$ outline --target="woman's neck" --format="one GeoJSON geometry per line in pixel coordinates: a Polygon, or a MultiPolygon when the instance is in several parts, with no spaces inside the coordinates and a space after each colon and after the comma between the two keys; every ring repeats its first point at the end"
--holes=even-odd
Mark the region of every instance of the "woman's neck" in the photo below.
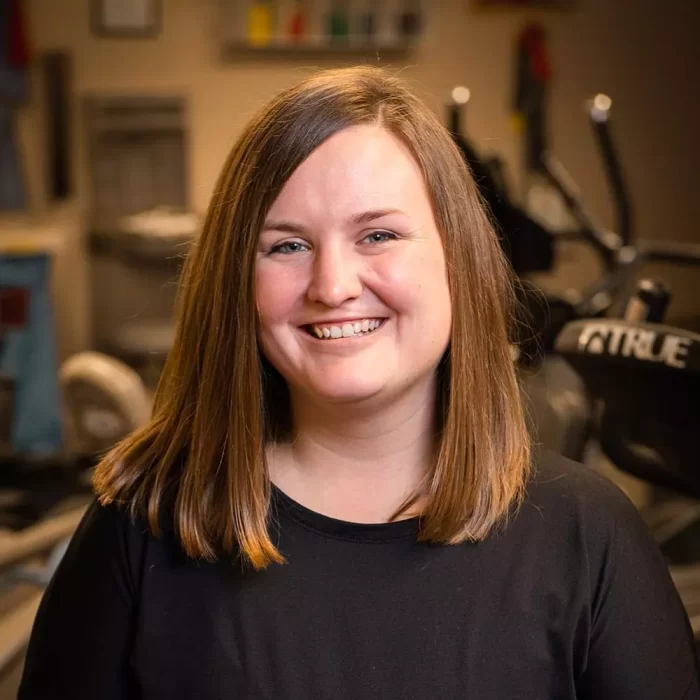
{"type": "Polygon", "coordinates": [[[428,386],[416,387],[405,395],[392,401],[390,406],[366,405],[323,405],[292,395],[295,437],[292,442],[270,446],[268,460],[272,481],[290,497],[312,510],[343,520],[374,523],[387,521],[420,484],[433,457],[435,444],[435,381],[431,380],[428,386]]]}

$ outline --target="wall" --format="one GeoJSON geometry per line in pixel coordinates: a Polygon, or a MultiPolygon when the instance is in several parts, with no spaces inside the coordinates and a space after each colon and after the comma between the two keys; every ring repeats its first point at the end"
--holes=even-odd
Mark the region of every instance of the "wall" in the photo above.
{"type": "MultiPolygon", "coordinates": [[[[551,104],[553,146],[582,188],[591,207],[610,223],[610,205],[595,147],[581,107],[583,99],[601,90],[613,96],[616,126],[633,197],[640,236],[698,241],[695,223],[700,217],[700,199],[695,194],[695,159],[699,144],[700,102],[685,78],[699,65],[691,0],[663,4],[655,0],[578,0],[576,12],[538,15],[549,27],[556,82],[551,104]]],[[[212,0],[164,0],[164,27],[158,40],[116,40],[95,38],[89,29],[89,0],[26,0],[34,49],[70,48],[74,61],[74,163],[78,194],[70,209],[77,214],[65,225],[67,265],[75,274],[63,280],[62,298],[75,300],[69,309],[62,303],[60,322],[71,331],[63,334],[63,354],[89,344],[88,293],[81,218],[90,197],[80,99],[88,93],[183,94],[189,99],[190,157],[191,168],[189,192],[194,208],[204,210],[222,161],[243,125],[260,103],[279,89],[294,82],[314,68],[348,64],[349,59],[308,59],[296,61],[242,59],[221,61],[216,41],[218,1],[212,0]]],[[[390,60],[383,63],[402,69],[438,112],[454,84],[467,84],[472,90],[469,130],[486,148],[500,151],[513,163],[520,152],[508,126],[513,40],[526,15],[505,11],[469,12],[467,0],[434,0],[432,34],[423,47],[406,61],[390,60]]],[[[42,184],[41,104],[39,100],[23,110],[21,125],[35,209],[51,214],[42,184]]],[[[676,316],[698,313],[693,272],[672,271],[678,296],[673,309],[676,316]]],[[[563,270],[551,281],[556,285],[591,277],[591,264],[564,255],[563,270]]]]}

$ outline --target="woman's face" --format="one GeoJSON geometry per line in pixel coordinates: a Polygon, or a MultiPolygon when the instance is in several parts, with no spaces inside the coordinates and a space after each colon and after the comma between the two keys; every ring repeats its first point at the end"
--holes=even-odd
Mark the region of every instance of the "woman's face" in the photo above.
{"type": "Polygon", "coordinates": [[[422,174],[408,149],[389,132],[375,125],[348,128],[326,141],[293,173],[269,212],[259,240],[256,275],[256,297],[259,316],[259,341],[263,352],[288,383],[293,396],[303,393],[325,401],[345,402],[389,396],[422,384],[432,389],[435,370],[448,345],[451,327],[451,306],[443,248],[422,174]]]}

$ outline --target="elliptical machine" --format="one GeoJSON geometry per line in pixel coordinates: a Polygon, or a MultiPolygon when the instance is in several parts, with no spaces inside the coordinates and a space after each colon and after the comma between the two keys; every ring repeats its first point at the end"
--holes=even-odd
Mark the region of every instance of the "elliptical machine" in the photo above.
{"type": "Polygon", "coordinates": [[[555,338],[570,320],[605,316],[626,292],[627,266],[632,259],[629,246],[632,236],[631,208],[609,130],[610,99],[600,94],[588,106],[588,115],[602,155],[615,208],[619,233],[613,233],[602,226],[586,208],[579,190],[560,162],[548,151],[540,155],[540,170],[558,193],[577,226],[575,230],[562,232],[549,229],[531,216],[515,202],[509,191],[500,160],[481,157],[461,127],[462,116],[470,97],[467,88],[455,88],[448,109],[448,124],[454,139],[461,151],[490,210],[491,217],[512,267],[521,280],[518,290],[523,317],[517,327],[513,342],[518,350],[518,362],[531,430],[539,443],[574,460],[583,461],[589,434],[593,406],[580,378],[555,352],[555,338]],[[601,264],[602,276],[584,290],[570,289],[561,294],[545,293],[530,280],[532,273],[551,271],[556,266],[557,246],[561,241],[582,241],[595,252],[601,264]]]}
{"type": "MultiPolygon", "coordinates": [[[[669,564],[670,571],[686,608],[696,640],[696,647],[700,650],[700,475],[698,468],[700,445],[697,404],[700,399],[700,334],[663,324],[670,294],[664,283],[642,278],[628,304],[623,318],[579,320],[566,325],[557,338],[556,350],[580,376],[590,396],[600,407],[595,429],[601,450],[616,467],[663,490],[680,496],[681,500],[667,496],[641,512],[669,564]]],[[[700,266],[700,246],[684,246],[675,248],[676,262],[700,266]]],[[[655,252],[650,246],[646,256],[659,259],[653,253],[667,254],[666,247],[655,252]]]]}
{"type": "MultiPolygon", "coordinates": [[[[614,266],[601,290],[608,294],[613,291],[622,314],[616,317],[610,304],[604,317],[572,320],[559,331],[554,343],[554,352],[575,371],[582,381],[592,409],[584,446],[594,438],[603,454],[618,469],[656,487],[657,501],[641,511],[664,555],[689,616],[697,647],[700,652],[700,477],[697,455],[700,451],[697,404],[700,397],[700,334],[663,324],[672,294],[663,282],[642,277],[643,266],[651,262],[682,266],[700,267],[700,246],[675,242],[637,241],[631,236],[631,217],[609,126],[610,101],[599,97],[591,104],[590,116],[616,202],[623,245],[616,253],[614,266]]],[[[566,201],[567,191],[559,189],[566,201]]]]}
{"type": "MultiPolygon", "coordinates": [[[[589,105],[588,114],[600,150],[615,206],[618,235],[604,230],[587,211],[575,185],[551,154],[542,154],[543,171],[580,225],[580,230],[564,233],[529,227],[526,220],[518,230],[504,230],[509,220],[498,217],[499,207],[505,201],[513,207],[502,177],[494,176],[493,164],[480,157],[459,128],[460,110],[468,100],[468,93],[456,92],[467,100],[454,100],[448,111],[452,131],[492,212],[503,239],[535,233],[534,249],[547,251],[545,234],[550,237],[553,267],[557,240],[582,240],[590,244],[603,261],[604,276],[576,298],[546,298],[551,313],[533,317],[542,348],[548,354],[543,370],[533,378],[551,380],[554,389],[564,370],[573,372],[579,384],[564,390],[559,384],[544,403],[553,415],[579,407],[577,440],[547,445],[581,462],[587,446],[596,438],[604,455],[619,469],[662,490],[665,496],[641,512],[666,558],[687,611],[700,653],[700,474],[697,456],[700,452],[697,403],[700,398],[700,335],[663,324],[671,293],[663,283],[641,278],[642,269],[648,262],[700,266],[700,246],[661,241],[639,241],[634,238],[631,210],[610,128],[611,100],[599,94],[589,105]],[[616,307],[624,312],[615,318],[616,307]],[[571,449],[556,449],[564,443],[571,449]],[[538,318],[547,322],[538,327],[538,318]]],[[[513,261],[516,272],[526,277],[528,272],[549,269],[548,257],[541,256],[533,269],[513,261]]],[[[505,252],[515,250],[504,240],[505,252]]],[[[525,374],[525,385],[534,376],[525,374]]],[[[538,418],[546,424],[546,413],[538,418]]]]}
{"type": "Polygon", "coordinates": [[[521,352],[520,363],[524,368],[538,365],[548,355],[554,352],[555,338],[567,322],[577,319],[603,316],[615,303],[625,277],[621,272],[627,261],[625,249],[632,239],[633,224],[630,204],[609,128],[609,118],[612,102],[606,95],[598,95],[587,106],[588,116],[602,155],[615,210],[617,233],[606,229],[586,207],[579,189],[560,161],[548,150],[540,154],[540,170],[560,196],[578,228],[568,231],[551,230],[528,214],[513,198],[506,183],[503,164],[499,158],[481,156],[462,128],[462,118],[470,99],[468,88],[454,88],[447,110],[447,121],[451,132],[473,174],[477,185],[490,210],[491,217],[512,267],[521,280],[520,299],[526,311],[525,319],[515,340],[521,352]],[[557,264],[557,243],[576,240],[585,243],[597,254],[603,269],[603,275],[585,290],[567,290],[565,294],[545,293],[527,279],[533,273],[551,271],[557,264]]]}

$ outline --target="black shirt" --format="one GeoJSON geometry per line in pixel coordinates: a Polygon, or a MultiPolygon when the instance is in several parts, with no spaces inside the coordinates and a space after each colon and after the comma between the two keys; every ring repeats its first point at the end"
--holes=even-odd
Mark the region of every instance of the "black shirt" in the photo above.
{"type": "Polygon", "coordinates": [[[589,469],[551,455],[541,460],[528,491],[527,502],[504,530],[477,544],[445,546],[416,543],[417,520],[374,525],[350,524],[310,511],[275,489],[275,540],[289,563],[256,573],[225,560],[213,565],[184,558],[171,531],[158,540],[116,507],[91,506],[42,601],[31,640],[19,700],[40,698],[131,699],[420,700],[432,699],[507,700],[698,700],[700,693],[690,628],[662,557],[635,509],[619,489],[589,469]]]}

